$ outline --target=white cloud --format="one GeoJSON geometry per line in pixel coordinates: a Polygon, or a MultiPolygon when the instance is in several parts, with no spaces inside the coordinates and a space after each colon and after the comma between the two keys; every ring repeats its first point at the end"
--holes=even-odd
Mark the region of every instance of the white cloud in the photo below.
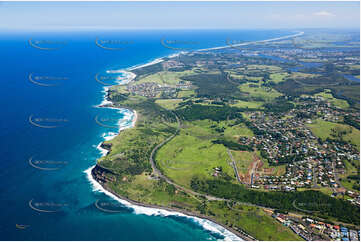
{"type": "Polygon", "coordinates": [[[329,17],[332,16],[336,16],[334,14],[326,11],[318,11],[320,12],[316,12],[312,15],[319,16],[325,16],[329,17]]]}

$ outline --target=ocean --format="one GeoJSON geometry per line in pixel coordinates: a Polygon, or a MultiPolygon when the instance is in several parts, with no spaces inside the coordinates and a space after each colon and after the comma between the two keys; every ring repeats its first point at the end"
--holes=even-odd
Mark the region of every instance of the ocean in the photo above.
{"type": "Polygon", "coordinates": [[[128,127],[132,121],[132,113],[128,110],[117,110],[97,107],[104,99],[104,84],[113,84],[119,74],[109,77],[108,70],[119,70],[146,63],[155,59],[184,51],[188,51],[225,45],[226,41],[231,39],[236,43],[274,38],[295,33],[290,31],[212,30],[176,30],[98,31],[42,32],[0,32],[0,77],[1,81],[0,98],[2,109],[0,123],[0,155],[1,159],[0,180],[0,240],[195,240],[214,240],[235,239],[234,235],[211,222],[148,208],[135,207],[126,203],[119,203],[99,190],[87,177],[86,171],[93,166],[102,153],[98,146],[102,141],[111,137],[121,128],[128,127]],[[110,213],[100,210],[95,204],[100,202],[113,206],[117,205],[118,213],[110,213]],[[96,77],[103,77],[102,82],[96,81],[96,77]],[[101,120],[108,125],[102,125],[96,120],[101,120]]]}

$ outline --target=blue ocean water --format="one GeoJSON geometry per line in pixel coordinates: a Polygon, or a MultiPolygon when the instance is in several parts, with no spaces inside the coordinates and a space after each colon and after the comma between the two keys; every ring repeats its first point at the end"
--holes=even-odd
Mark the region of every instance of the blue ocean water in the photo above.
{"type": "Polygon", "coordinates": [[[210,240],[223,239],[225,235],[214,231],[189,218],[174,216],[150,216],[136,212],[131,207],[119,206],[119,213],[105,213],[95,206],[96,201],[109,201],[112,205],[116,202],[100,192],[94,191],[84,171],[95,164],[101,153],[96,147],[110,132],[117,132],[117,128],[101,126],[94,120],[97,116],[114,126],[125,114],[116,110],[95,107],[103,101],[103,85],[95,81],[95,75],[99,74],[104,75],[107,70],[118,70],[140,64],[184,50],[199,49],[225,45],[225,40],[250,41],[267,39],[293,34],[289,31],[246,31],[242,30],[186,31],[162,31],[129,31],[103,32],[99,31],[61,32],[1,32],[0,37],[0,101],[2,109],[0,123],[0,155],[1,159],[0,180],[0,240],[210,240]],[[36,211],[30,207],[45,210],[42,212],[36,211]],[[49,169],[37,169],[32,165],[49,169]],[[33,125],[29,121],[40,125],[33,125]]]}

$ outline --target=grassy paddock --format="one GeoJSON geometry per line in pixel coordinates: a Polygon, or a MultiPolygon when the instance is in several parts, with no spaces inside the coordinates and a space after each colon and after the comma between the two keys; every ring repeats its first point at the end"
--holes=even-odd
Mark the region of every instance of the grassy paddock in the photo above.
{"type": "Polygon", "coordinates": [[[335,132],[334,131],[338,132],[347,131],[346,135],[343,135],[342,138],[343,140],[353,144],[360,150],[360,131],[355,128],[348,125],[330,122],[319,119],[316,120],[312,122],[314,123],[308,125],[316,136],[324,140],[325,140],[326,138],[335,139],[334,136],[335,132]]]}

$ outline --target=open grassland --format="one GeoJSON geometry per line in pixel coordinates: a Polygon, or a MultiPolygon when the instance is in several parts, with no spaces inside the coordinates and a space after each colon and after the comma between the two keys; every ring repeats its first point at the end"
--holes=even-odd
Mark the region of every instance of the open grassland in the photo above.
{"type": "Polygon", "coordinates": [[[229,73],[230,77],[234,79],[235,80],[245,80],[255,82],[260,81],[264,78],[262,76],[246,75],[246,72],[245,74],[244,69],[242,69],[242,72],[233,70],[228,70],[225,72],[229,73]]]}
{"type": "Polygon", "coordinates": [[[315,94],[315,96],[319,96],[324,98],[325,100],[329,101],[333,105],[339,108],[344,109],[349,107],[349,105],[347,101],[340,99],[334,98],[330,90],[325,90],[325,91],[315,94]]]}
{"type": "Polygon", "coordinates": [[[230,105],[234,107],[245,108],[262,108],[262,106],[264,103],[265,102],[251,101],[245,101],[241,100],[237,100],[232,104],[230,105]]]}
{"type": "Polygon", "coordinates": [[[275,83],[279,83],[284,81],[284,80],[288,75],[288,73],[274,73],[270,74],[270,81],[274,82],[275,83]]]}
{"type": "Polygon", "coordinates": [[[177,95],[178,98],[187,98],[195,96],[196,94],[194,90],[181,90],[183,91],[179,91],[177,95]]]}
{"type": "Polygon", "coordinates": [[[225,224],[230,225],[241,228],[251,235],[255,237],[259,240],[277,240],[284,241],[288,240],[297,241],[302,240],[287,227],[283,226],[262,210],[262,209],[244,205],[240,206],[229,207],[223,202],[212,202],[210,206],[211,210],[216,214],[217,218],[225,224]]]}
{"type": "MultiPolygon", "coordinates": [[[[145,97],[133,96],[119,102],[119,105],[123,107],[125,106],[137,111],[138,120],[135,127],[123,130],[121,133],[112,140],[104,142],[105,147],[112,149],[107,155],[99,159],[98,163],[103,167],[109,169],[118,174],[137,175],[150,168],[149,159],[150,154],[153,147],[160,143],[168,137],[175,133],[177,127],[177,123],[174,114],[169,111],[167,111],[160,106],[156,104],[151,100],[147,100],[145,97]]],[[[115,92],[112,97],[117,95],[115,92]]]]}
{"type": "Polygon", "coordinates": [[[271,101],[277,97],[281,96],[281,93],[280,93],[272,88],[268,87],[261,86],[258,82],[258,84],[252,83],[253,84],[247,83],[240,85],[239,88],[241,92],[248,93],[248,97],[249,97],[266,101],[271,101]]]}
{"type": "Polygon", "coordinates": [[[266,174],[270,175],[275,176],[280,176],[284,174],[285,174],[286,170],[286,165],[283,165],[271,166],[267,163],[269,162],[264,162],[262,168],[261,167],[262,171],[264,168],[268,169],[272,169],[272,173],[271,171],[266,174]]]}
{"type": "Polygon", "coordinates": [[[339,86],[331,88],[333,92],[335,97],[337,97],[339,96],[346,99],[350,103],[352,107],[354,107],[358,109],[360,108],[360,85],[352,85],[348,86],[339,86]]]}
{"type": "Polygon", "coordinates": [[[183,76],[193,74],[195,73],[191,70],[186,70],[188,71],[176,72],[166,71],[162,71],[157,73],[146,76],[142,78],[135,83],[139,84],[149,82],[153,82],[164,85],[174,85],[178,84],[181,80],[180,77],[183,76]]]}
{"type": "Polygon", "coordinates": [[[173,109],[177,108],[178,104],[184,100],[180,99],[158,99],[154,102],[157,104],[161,106],[166,109],[171,110],[175,110],[173,109]]]}
{"type": "Polygon", "coordinates": [[[196,214],[205,215],[213,219],[218,222],[235,229],[240,228],[260,240],[300,240],[300,238],[289,229],[276,221],[268,214],[261,209],[249,206],[241,206],[237,205],[232,207],[223,202],[214,201],[210,202],[206,202],[196,197],[187,194],[170,186],[163,181],[153,179],[149,176],[145,174],[134,176],[132,179],[119,181],[108,184],[111,189],[122,196],[142,203],[173,208],[181,208],[186,211],[196,214]],[[259,230],[260,226],[262,226],[262,230],[259,230]]]}
{"type": "Polygon", "coordinates": [[[130,179],[123,179],[115,183],[111,183],[111,187],[114,191],[123,196],[138,202],[149,204],[171,207],[181,207],[187,210],[192,210],[198,206],[200,202],[195,198],[184,193],[180,191],[176,191],[174,187],[166,183],[166,182],[154,179],[144,173],[139,175],[135,176],[130,179]]]}
{"type": "Polygon", "coordinates": [[[298,72],[292,72],[292,74],[288,77],[295,79],[300,79],[311,78],[321,76],[317,74],[306,73],[298,72]]]}
{"type": "Polygon", "coordinates": [[[253,152],[243,151],[231,151],[237,167],[240,176],[245,175],[247,174],[251,164],[253,162],[255,154],[253,152]]]}
{"type": "Polygon", "coordinates": [[[278,72],[282,71],[282,68],[278,66],[270,65],[247,65],[246,70],[257,70],[259,71],[271,73],[278,72]]]}
{"type": "Polygon", "coordinates": [[[159,149],[156,155],[156,162],[166,176],[170,178],[179,184],[190,187],[190,181],[194,175],[206,178],[211,178],[214,171],[213,169],[217,167],[222,167],[223,173],[233,178],[234,177],[234,173],[229,163],[229,159],[226,148],[220,144],[214,144],[210,141],[220,135],[210,129],[210,125],[214,122],[209,122],[209,120],[201,120],[203,121],[186,122],[180,132],[176,137],[159,149]]]}
{"type": "MultiPolygon", "coordinates": [[[[271,166],[261,158],[259,151],[250,151],[249,147],[240,145],[238,141],[240,136],[253,137],[253,132],[244,125],[241,115],[246,118],[245,108],[268,110],[267,102],[280,104],[276,98],[284,93],[288,95],[287,90],[302,90],[295,94],[304,93],[310,95],[317,93],[337,106],[344,108],[349,104],[340,99],[352,92],[356,96],[355,86],[326,86],[330,83],[316,78],[315,74],[296,72],[290,74],[283,69],[285,65],[273,66],[275,62],[253,61],[254,65],[249,65],[238,62],[245,67],[228,70],[232,65],[219,66],[224,59],[217,63],[200,64],[212,57],[201,56],[204,60],[199,61],[199,67],[189,71],[169,72],[160,64],[154,67],[138,69],[135,84],[151,82],[174,87],[181,81],[187,84],[191,83],[194,90],[177,90],[177,97],[171,96],[167,100],[165,96],[156,100],[138,96],[128,95],[126,87],[115,86],[110,89],[115,91],[109,94],[117,105],[137,110],[139,117],[136,127],[123,131],[116,139],[104,143],[112,150],[109,154],[99,160],[99,165],[110,171],[106,183],[113,191],[127,198],[147,204],[158,205],[190,211],[195,214],[206,215],[229,227],[240,228],[260,240],[300,240],[290,229],[273,219],[261,209],[251,206],[230,205],[222,201],[206,201],[206,197],[202,196],[187,194],[160,178],[152,170],[149,159],[152,149],[176,132],[178,125],[175,114],[181,121],[180,132],[155,152],[154,159],[161,173],[176,183],[197,192],[231,200],[257,204],[263,206],[293,211],[293,200],[308,202],[315,198],[320,197],[319,201],[328,201],[329,197],[323,197],[313,193],[308,194],[275,192],[249,189],[236,181],[227,150],[231,150],[240,174],[252,172],[257,175],[272,175],[279,176],[285,173],[285,166],[271,166]],[[318,93],[325,88],[332,89],[332,95],[328,92],[318,93]],[[337,94],[333,88],[341,89],[337,94]],[[286,85],[283,89],[276,87],[286,85]]],[[[347,125],[332,123],[321,120],[310,125],[315,135],[334,138],[342,131],[347,131],[341,138],[354,143],[359,146],[359,130],[355,131],[347,125]]],[[[326,208],[321,212],[339,218],[355,221],[354,210],[348,206],[332,200],[333,209],[326,208]]],[[[347,188],[354,186],[354,182],[347,177],[357,171],[353,164],[346,163],[347,171],[341,182],[347,188]]],[[[330,195],[331,189],[320,188],[321,195],[330,195]]],[[[188,69],[194,61],[189,55],[189,61],[182,70],[188,69]]]]}
{"type": "Polygon", "coordinates": [[[224,134],[225,138],[229,138],[235,140],[233,141],[237,141],[239,137],[243,137],[241,136],[248,137],[253,137],[254,135],[252,131],[248,128],[247,128],[245,124],[242,123],[237,125],[231,126],[226,126],[224,132],[224,134]]]}
{"type": "Polygon", "coordinates": [[[351,161],[345,160],[343,161],[346,167],[346,171],[345,174],[340,175],[341,183],[344,187],[350,190],[352,190],[359,193],[360,172],[359,174],[360,168],[360,160],[355,160],[351,161]]]}
{"type": "Polygon", "coordinates": [[[316,136],[324,140],[326,140],[326,138],[335,139],[336,137],[341,139],[352,144],[354,144],[360,151],[360,131],[355,128],[348,125],[330,122],[319,119],[314,121],[313,122],[313,123],[308,125],[311,129],[315,136],[316,136]],[[346,132],[346,134],[340,136],[339,134],[342,132],[346,132]]]}

